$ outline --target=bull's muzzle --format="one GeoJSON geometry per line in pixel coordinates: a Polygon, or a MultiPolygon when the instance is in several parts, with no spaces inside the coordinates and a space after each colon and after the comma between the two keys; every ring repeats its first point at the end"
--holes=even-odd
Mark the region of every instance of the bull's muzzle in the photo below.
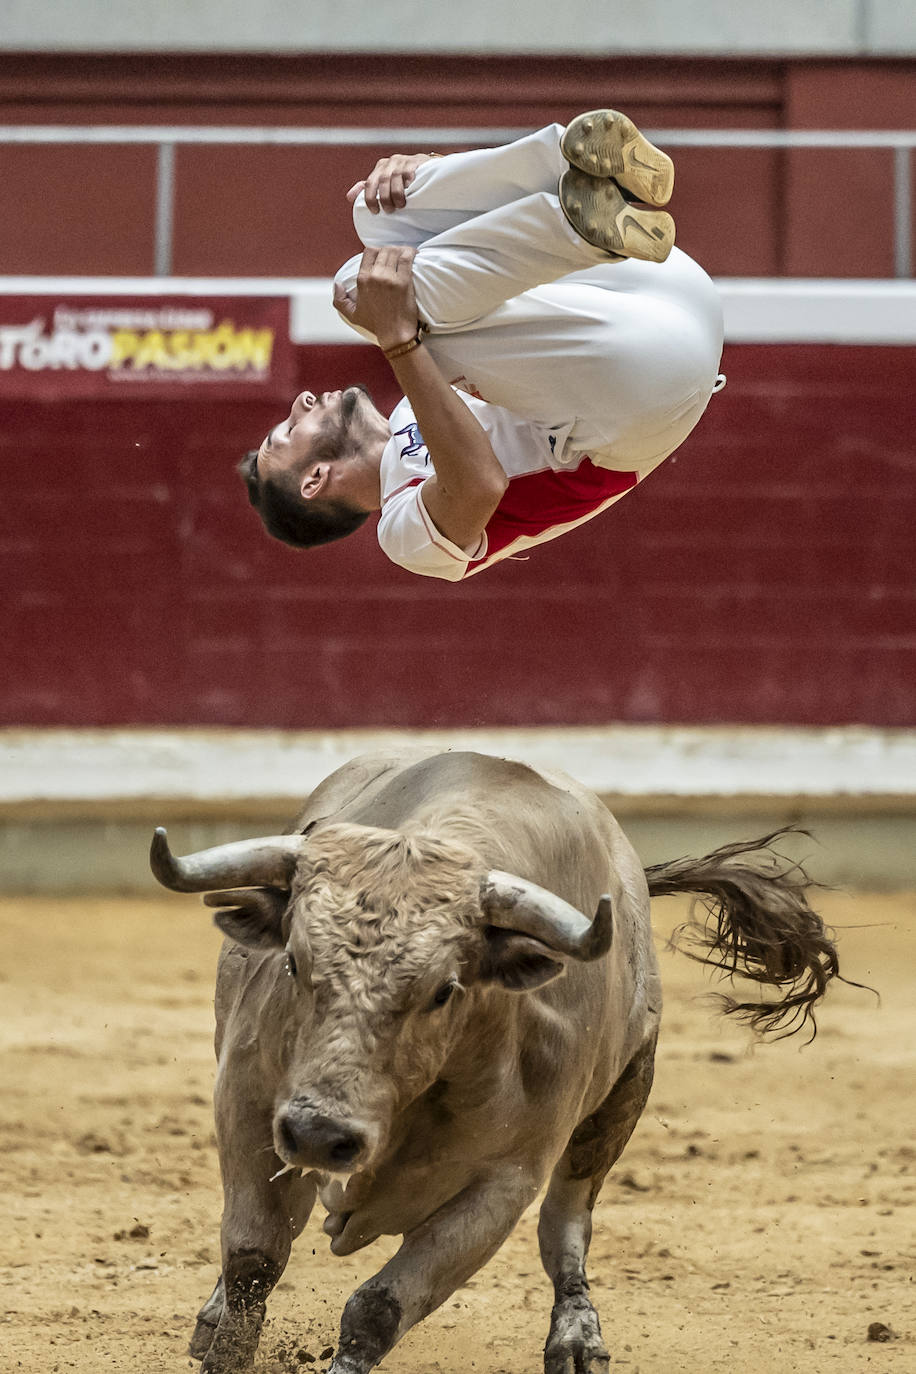
{"type": "Polygon", "coordinates": [[[295,1167],[335,1173],[349,1173],[360,1167],[370,1153],[370,1132],[364,1123],[336,1119],[323,1113],[306,1100],[293,1098],[281,1109],[275,1120],[275,1146],[279,1156],[295,1167]]]}

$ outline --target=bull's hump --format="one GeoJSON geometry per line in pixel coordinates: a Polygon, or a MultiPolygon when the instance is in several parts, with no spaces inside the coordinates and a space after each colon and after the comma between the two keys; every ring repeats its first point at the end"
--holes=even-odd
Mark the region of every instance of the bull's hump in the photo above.
{"type": "Polygon", "coordinates": [[[473,805],[474,799],[482,794],[491,796],[495,788],[541,787],[548,790],[551,786],[533,769],[522,763],[468,751],[456,751],[434,755],[408,764],[385,782],[378,792],[350,814],[349,818],[360,823],[395,829],[403,825],[419,812],[438,802],[473,805]]]}

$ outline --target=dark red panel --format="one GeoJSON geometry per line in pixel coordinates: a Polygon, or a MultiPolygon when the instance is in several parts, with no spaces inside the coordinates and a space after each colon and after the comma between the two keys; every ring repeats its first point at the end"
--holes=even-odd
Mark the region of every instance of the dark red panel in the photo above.
{"type": "Polygon", "coordinates": [[[345,193],[386,150],[372,149],[219,147],[215,148],[180,148],[177,161],[173,271],[179,275],[240,275],[313,276],[332,275],[347,257],[359,250],[345,193]]]}
{"type": "Polygon", "coordinates": [[[783,152],[775,150],[683,148],[673,150],[676,161],[676,186],[671,208],[676,220],[678,245],[700,261],[709,274],[732,276],[767,276],[781,273],[780,217],[776,209],[782,202],[783,152]]]}
{"type": "Polygon", "coordinates": [[[786,205],[789,211],[785,232],[784,275],[804,277],[894,277],[894,150],[818,149],[786,152],[786,205]]]}
{"type": "Polygon", "coordinates": [[[5,210],[0,217],[0,258],[3,274],[64,275],[145,275],[154,272],[153,207],[156,149],[143,147],[47,146],[0,146],[0,182],[5,210]]]}
{"type": "MultiPolygon", "coordinates": [[[[69,403],[0,407],[0,574],[7,589],[1,631],[5,648],[0,717],[6,723],[95,725],[141,723],[307,727],[664,721],[912,724],[916,718],[916,595],[912,574],[912,531],[916,524],[916,484],[899,400],[912,385],[913,353],[905,348],[729,347],[729,383],[684,449],[609,513],[559,541],[456,586],[412,577],[385,561],[370,529],[327,549],[298,554],[264,538],[232,467],[278,416],[264,403],[69,403]]],[[[364,377],[385,406],[396,399],[386,365],[371,349],[302,350],[300,379],[318,388],[364,377]]]]}
{"type": "Polygon", "coordinates": [[[916,121],[916,88],[913,81],[913,63],[911,59],[866,61],[806,61],[787,64],[785,92],[788,119],[793,127],[805,129],[911,129],[916,121]]]}

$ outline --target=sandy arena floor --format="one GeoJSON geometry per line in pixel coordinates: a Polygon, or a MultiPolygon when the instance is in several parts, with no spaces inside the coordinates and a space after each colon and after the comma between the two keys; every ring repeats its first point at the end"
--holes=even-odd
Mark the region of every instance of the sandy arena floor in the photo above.
{"type": "MultiPolygon", "coordinates": [[[[655,1090],[637,1133],[605,1187],[597,1215],[590,1273],[614,1368],[633,1374],[770,1374],[916,1370],[916,1166],[914,961],[916,894],[860,898],[828,893],[819,905],[842,933],[845,969],[881,990],[883,1002],[842,986],[830,995],[816,1044],[750,1048],[747,1033],[720,1021],[699,994],[704,976],[683,956],[662,957],[667,1004],[655,1090]]],[[[211,1126],[211,990],[218,938],[195,898],[159,900],[8,900],[0,904],[3,1111],[0,1370],[163,1373],[194,1368],[185,1352],[193,1317],[216,1277],[220,1199],[211,1126]]],[[[537,1256],[532,1212],[488,1268],[407,1338],[380,1367],[391,1374],[538,1374],[551,1300],[537,1256]]],[[[331,1258],[316,1212],[270,1305],[258,1374],[325,1368],[344,1297],[380,1263],[380,1244],[349,1260],[331,1258]]],[[[655,904],[662,936],[680,912],[672,903],[655,904]]]]}

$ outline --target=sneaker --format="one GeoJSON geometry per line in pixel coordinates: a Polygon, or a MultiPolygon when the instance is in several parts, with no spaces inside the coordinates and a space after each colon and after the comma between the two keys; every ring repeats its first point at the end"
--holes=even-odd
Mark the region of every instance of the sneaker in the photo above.
{"type": "Polygon", "coordinates": [[[646,209],[630,204],[615,180],[603,180],[572,168],[561,176],[558,195],[563,213],[577,234],[591,244],[615,256],[662,262],[668,257],[675,240],[675,225],[672,216],[664,211],[646,209]]]}
{"type": "Polygon", "coordinates": [[[664,206],[671,197],[674,183],[674,166],[671,158],[649,142],[627,116],[610,109],[582,113],[569,124],[560,141],[561,152],[570,164],[593,177],[613,178],[637,199],[655,207],[664,206]]]}

